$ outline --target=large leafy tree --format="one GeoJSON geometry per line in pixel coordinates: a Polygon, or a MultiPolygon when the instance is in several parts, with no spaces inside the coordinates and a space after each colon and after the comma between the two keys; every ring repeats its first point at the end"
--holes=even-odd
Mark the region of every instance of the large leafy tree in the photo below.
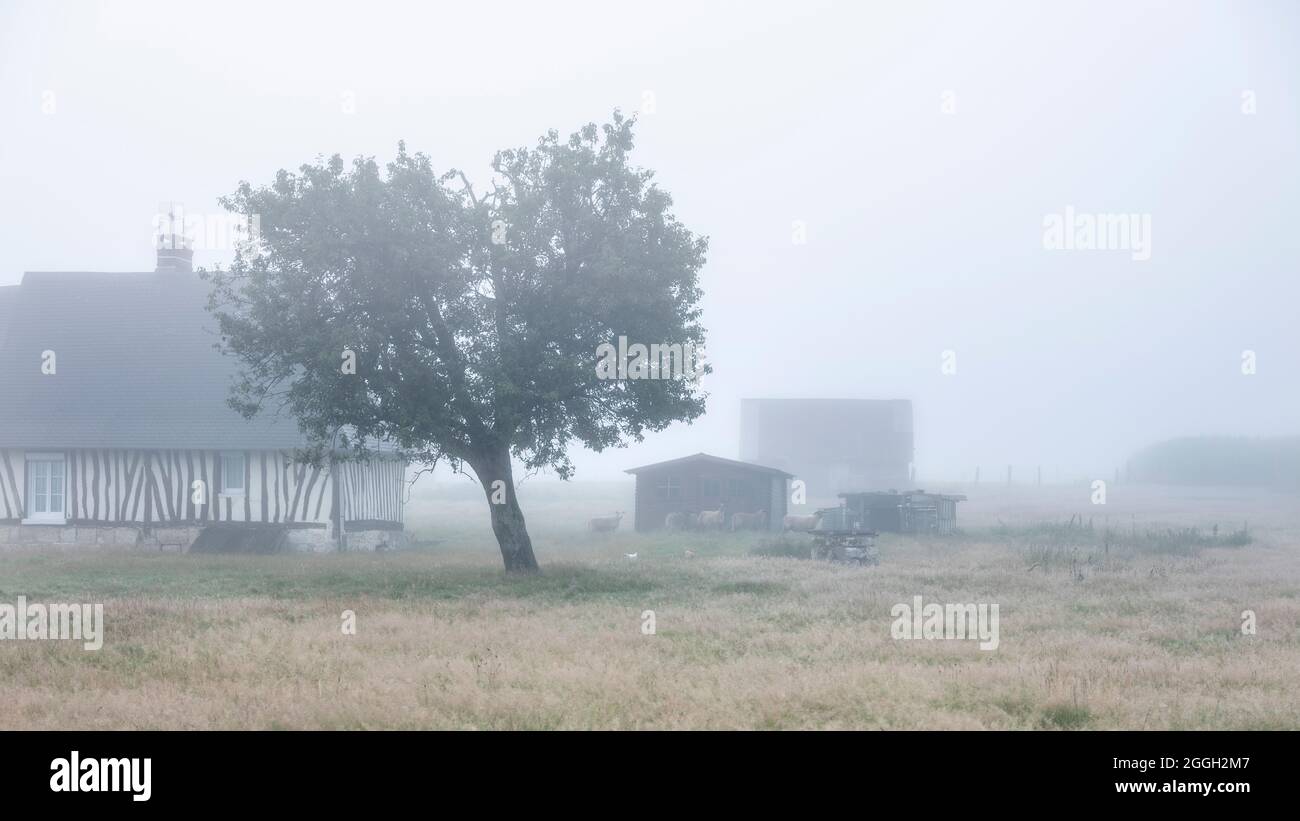
{"type": "Polygon", "coordinates": [[[279,173],[269,186],[242,184],[221,205],[260,222],[259,238],[240,250],[229,270],[215,272],[211,308],[219,322],[223,349],[241,361],[242,376],[230,401],[250,417],[274,404],[291,412],[312,442],[311,450],[367,458],[373,441],[392,442],[424,468],[443,461],[472,470],[483,488],[507,571],[532,571],[538,567],[516,494],[515,465],[572,476],[568,448],[576,442],[598,451],[704,413],[704,396],[696,378],[605,379],[596,372],[600,346],[624,336],[631,342],[704,346],[698,278],[708,241],[687,230],[671,213],[671,197],[652,182],[652,173],[629,164],[634,120],[615,113],[609,125],[588,125],[564,140],[553,130],[531,147],[497,152],[487,181],[478,191],[462,171],[436,172],[429,158],[399,144],[398,155],[382,170],[371,157],[346,163],[338,156],[279,173]]]}

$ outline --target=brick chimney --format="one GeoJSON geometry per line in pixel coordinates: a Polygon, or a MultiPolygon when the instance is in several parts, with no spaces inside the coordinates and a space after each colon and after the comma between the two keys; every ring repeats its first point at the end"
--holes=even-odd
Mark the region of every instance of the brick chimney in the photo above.
{"type": "Polygon", "coordinates": [[[193,251],[186,237],[183,205],[176,203],[168,203],[160,207],[156,223],[157,264],[156,273],[193,273],[193,251]]]}

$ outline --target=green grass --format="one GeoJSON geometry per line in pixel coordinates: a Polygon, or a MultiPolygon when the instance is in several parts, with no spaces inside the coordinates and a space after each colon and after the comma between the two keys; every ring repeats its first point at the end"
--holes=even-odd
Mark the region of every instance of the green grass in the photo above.
{"type": "Polygon", "coordinates": [[[496,597],[547,602],[618,600],[643,600],[646,596],[661,593],[707,593],[709,588],[694,575],[661,567],[650,573],[639,571],[637,564],[598,566],[569,563],[550,563],[537,575],[509,575],[492,566],[449,565],[432,568],[416,554],[376,556],[153,556],[35,557],[11,564],[0,581],[0,600],[11,601],[20,593],[32,601],[98,600],[138,596],[207,599],[265,597],[278,600],[365,597],[397,601],[420,600],[448,601],[472,597],[496,597]]]}
{"type": "Polygon", "coordinates": [[[1054,729],[1299,727],[1291,673],[1300,655],[1300,604],[1291,582],[1300,572],[1295,507],[1277,508],[1272,525],[1258,508],[1247,512],[1260,529],[1245,548],[1203,523],[1197,506],[1194,520],[1132,528],[1142,539],[1106,549],[1106,529],[1034,513],[1022,527],[970,527],[954,538],[882,534],[880,566],[859,568],[809,560],[807,535],[586,533],[578,516],[551,511],[568,529],[538,527],[533,537],[543,571],[533,576],[505,575],[489,533],[471,530],[458,515],[419,531],[420,549],[379,554],[236,556],[28,551],[0,555],[0,598],[105,603],[104,649],[89,653],[68,642],[0,642],[0,728],[947,728],[1054,729]],[[895,641],[890,636],[891,607],[916,595],[933,602],[995,602],[1001,605],[1001,645],[990,653],[967,641],[895,641]],[[1241,610],[1258,611],[1258,636],[1240,635],[1241,610]],[[340,634],[340,613],[356,613],[357,635],[340,634]],[[655,611],[656,633],[642,632],[646,610],[655,611]]]}
{"type": "Polygon", "coordinates": [[[1049,729],[1075,730],[1087,728],[1095,720],[1092,712],[1085,706],[1070,704],[1053,704],[1044,708],[1039,724],[1040,728],[1049,729]]]}
{"type": "Polygon", "coordinates": [[[1254,540],[1245,524],[1239,529],[1221,529],[1217,524],[1207,528],[1182,525],[1145,524],[1139,527],[1135,521],[1128,529],[1104,524],[1098,528],[1094,519],[1073,516],[1068,520],[1039,522],[1015,526],[1000,523],[988,529],[963,531],[955,536],[959,542],[976,542],[994,540],[1018,549],[1027,568],[1068,568],[1074,577],[1080,580],[1086,577],[1090,569],[1105,565],[1112,558],[1143,556],[1195,557],[1208,548],[1244,547],[1254,540]]]}
{"type": "Polygon", "coordinates": [[[711,588],[712,592],[722,594],[744,594],[764,596],[774,596],[787,594],[791,588],[787,585],[774,582],[754,581],[739,581],[716,585],[711,588]]]}
{"type": "Polygon", "coordinates": [[[803,559],[809,559],[811,544],[809,538],[802,534],[783,533],[779,536],[763,537],[747,551],[750,555],[768,557],[779,557],[803,559]]]}

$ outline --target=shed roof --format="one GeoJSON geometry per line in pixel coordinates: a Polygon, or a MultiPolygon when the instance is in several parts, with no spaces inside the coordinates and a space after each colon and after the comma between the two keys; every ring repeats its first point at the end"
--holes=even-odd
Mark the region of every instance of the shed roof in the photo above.
{"type": "Polygon", "coordinates": [[[266,413],[247,421],[226,404],[239,365],[215,349],[217,325],[205,308],[210,285],[196,274],[175,272],[147,273],[43,272],[26,274],[20,285],[0,288],[0,447],[21,448],[275,449],[301,447],[306,441],[293,418],[266,413]],[[56,374],[41,373],[42,354],[46,350],[55,352],[56,374]]]}
{"type": "Polygon", "coordinates": [[[914,496],[925,496],[955,501],[967,501],[967,496],[963,494],[951,494],[933,493],[918,489],[917,490],[895,491],[897,490],[882,491],[844,492],[837,495],[842,498],[862,499],[871,498],[883,499],[891,497],[914,496]]]}
{"type": "Polygon", "coordinates": [[[718,457],[701,452],[696,454],[624,470],[630,474],[637,474],[667,467],[686,464],[694,462],[699,462],[755,471],[791,478],[792,474],[778,469],[759,465],[752,463],[718,457]]]}

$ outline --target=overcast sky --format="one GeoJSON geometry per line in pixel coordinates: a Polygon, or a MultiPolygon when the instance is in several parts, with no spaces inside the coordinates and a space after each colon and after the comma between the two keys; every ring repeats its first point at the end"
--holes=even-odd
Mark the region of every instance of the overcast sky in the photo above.
{"type": "MultiPolygon", "coordinates": [[[[578,456],[579,478],[607,478],[632,465],[699,451],[737,456],[740,398],[750,396],[908,398],[915,402],[918,476],[940,479],[1044,465],[1045,477],[1107,475],[1134,449],[1161,437],[1201,434],[1300,434],[1300,64],[1300,5],[1294,2],[1144,3],[685,2],[297,3],[20,3],[0,1],[0,285],[16,283],[27,270],[152,270],[152,219],[160,201],[183,201],[189,213],[217,212],[216,197],[323,154],[392,156],[400,138],[441,165],[484,175],[494,149],[531,144],[549,127],[568,132],[620,109],[641,113],[636,162],[654,170],[687,227],[712,239],[703,281],[712,375],[709,414],[625,450],[578,456]],[[1044,223],[1069,207],[1079,214],[1149,217],[1149,260],[1141,249],[1057,250],[1046,247],[1044,223]],[[1241,373],[1246,350],[1255,351],[1257,373],[1241,373]]],[[[223,254],[199,252],[197,264],[222,262],[223,254]]]]}

